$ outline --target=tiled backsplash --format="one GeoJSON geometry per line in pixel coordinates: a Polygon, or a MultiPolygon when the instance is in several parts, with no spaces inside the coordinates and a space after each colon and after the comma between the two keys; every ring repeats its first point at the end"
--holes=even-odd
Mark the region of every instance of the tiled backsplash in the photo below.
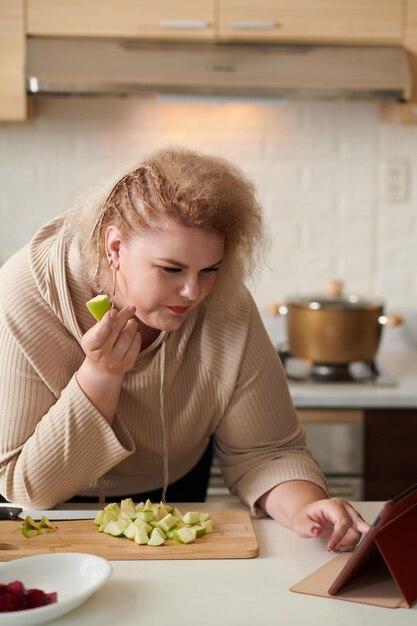
{"type": "Polygon", "coordinates": [[[263,270],[254,287],[255,298],[262,312],[271,301],[279,301],[292,294],[323,290],[328,278],[336,277],[345,281],[347,289],[365,295],[380,295],[390,308],[417,308],[417,195],[414,182],[417,178],[417,128],[388,125],[380,121],[378,105],[373,103],[279,103],[196,100],[158,100],[137,97],[117,98],[42,97],[33,102],[33,115],[26,124],[0,124],[0,203],[1,235],[0,263],[30,239],[37,227],[69,206],[71,199],[91,183],[135,162],[154,149],[168,145],[180,145],[223,156],[237,163],[257,185],[272,239],[269,266],[263,270]],[[381,195],[381,173],[385,162],[392,159],[405,159],[410,176],[407,200],[388,203],[381,195]]]}

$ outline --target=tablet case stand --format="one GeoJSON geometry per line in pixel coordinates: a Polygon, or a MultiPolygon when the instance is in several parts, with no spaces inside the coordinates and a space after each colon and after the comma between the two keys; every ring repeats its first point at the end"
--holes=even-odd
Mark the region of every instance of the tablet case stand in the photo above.
{"type": "Polygon", "coordinates": [[[342,553],[292,587],[291,591],[334,598],[392,608],[411,607],[417,600],[417,484],[386,503],[370,529],[353,553],[342,553]]]}

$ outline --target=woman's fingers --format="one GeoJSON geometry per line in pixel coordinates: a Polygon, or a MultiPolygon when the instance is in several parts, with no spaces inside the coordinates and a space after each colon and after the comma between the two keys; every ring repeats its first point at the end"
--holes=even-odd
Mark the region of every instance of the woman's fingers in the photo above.
{"type": "Polygon", "coordinates": [[[133,306],[125,307],[118,312],[116,312],[116,316],[110,318],[111,324],[110,330],[103,344],[108,348],[113,348],[118,340],[120,335],[125,328],[129,320],[133,319],[133,318],[137,309],[133,306]]]}
{"type": "Polygon", "coordinates": [[[134,334],[133,339],[129,348],[125,355],[124,360],[128,368],[131,369],[134,365],[137,359],[140,352],[142,340],[140,333],[136,330],[134,334]]]}
{"type": "Polygon", "coordinates": [[[352,523],[350,517],[342,512],[341,511],[333,524],[333,531],[330,536],[328,540],[327,545],[328,550],[334,550],[343,540],[352,527],[352,523]]]}
{"type": "Polygon", "coordinates": [[[141,337],[137,330],[137,325],[135,320],[129,319],[119,333],[113,346],[112,354],[114,361],[122,361],[126,360],[127,356],[131,351],[134,352],[135,339],[140,351],[141,337]]]}
{"type": "Polygon", "coordinates": [[[100,367],[112,372],[126,372],[133,366],[140,351],[141,343],[141,337],[137,329],[137,324],[134,318],[136,310],[134,306],[127,306],[118,312],[113,309],[107,312],[103,318],[84,335],[82,342],[82,346],[87,357],[93,361],[100,367]]]}
{"type": "Polygon", "coordinates": [[[342,551],[351,550],[359,540],[362,533],[366,533],[369,528],[369,524],[365,522],[358,512],[347,501],[337,498],[331,498],[310,503],[304,510],[305,519],[299,519],[299,525],[298,532],[303,535],[312,537],[329,536],[327,546],[329,550],[335,550],[342,551]]]}
{"type": "Polygon", "coordinates": [[[362,534],[367,532],[370,526],[350,504],[345,501],[343,508],[346,514],[340,513],[340,517],[335,521],[333,531],[329,538],[327,546],[329,550],[336,550],[340,551],[352,548],[359,540],[362,534]]]}
{"type": "MultiPolygon", "coordinates": [[[[352,550],[354,548],[361,538],[362,534],[358,531],[351,527],[347,531],[343,538],[336,544],[334,545],[333,550],[343,552],[352,550]]],[[[328,545],[329,551],[330,549],[328,545]]]]}

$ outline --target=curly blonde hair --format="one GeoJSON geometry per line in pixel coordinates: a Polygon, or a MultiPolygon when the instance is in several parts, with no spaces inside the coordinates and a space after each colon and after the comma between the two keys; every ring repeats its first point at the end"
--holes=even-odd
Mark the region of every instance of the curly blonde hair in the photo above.
{"type": "Polygon", "coordinates": [[[240,285],[253,274],[259,257],[265,250],[267,239],[264,231],[261,207],[257,200],[254,185],[236,166],[224,159],[181,148],[169,148],[155,152],[116,181],[91,189],[76,202],[66,221],[66,234],[69,239],[78,238],[84,270],[93,290],[99,293],[109,291],[110,283],[110,274],[105,252],[104,234],[108,225],[116,225],[127,238],[142,230],[150,230],[165,220],[173,219],[186,226],[218,231],[225,236],[224,257],[214,292],[226,294],[229,301],[240,285]]]}

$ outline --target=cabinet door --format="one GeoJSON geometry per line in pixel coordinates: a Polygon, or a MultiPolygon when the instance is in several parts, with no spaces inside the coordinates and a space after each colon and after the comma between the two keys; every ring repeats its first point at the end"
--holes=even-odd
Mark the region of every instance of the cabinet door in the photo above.
{"type": "Polygon", "coordinates": [[[26,117],[25,65],[25,45],[23,0],[1,0],[0,5],[0,121],[23,121],[26,117]]]}
{"type": "Polygon", "coordinates": [[[406,6],[406,16],[404,36],[404,46],[408,52],[409,60],[413,78],[413,86],[412,97],[414,112],[413,110],[414,118],[416,114],[415,109],[415,104],[417,100],[417,0],[408,0],[406,6]]]}
{"type": "Polygon", "coordinates": [[[384,500],[392,498],[411,485],[417,482],[417,410],[366,410],[365,415],[365,500],[384,500]]]}
{"type": "Polygon", "coordinates": [[[402,0],[257,0],[219,0],[219,37],[224,40],[279,42],[300,42],[387,44],[400,43],[402,35],[402,0]]]}
{"type": "Polygon", "coordinates": [[[28,35],[63,36],[90,36],[133,37],[142,39],[181,40],[204,40],[214,38],[214,0],[191,0],[187,1],[155,0],[148,2],[141,0],[73,0],[66,2],[54,0],[27,0],[28,12],[28,35]]]}

